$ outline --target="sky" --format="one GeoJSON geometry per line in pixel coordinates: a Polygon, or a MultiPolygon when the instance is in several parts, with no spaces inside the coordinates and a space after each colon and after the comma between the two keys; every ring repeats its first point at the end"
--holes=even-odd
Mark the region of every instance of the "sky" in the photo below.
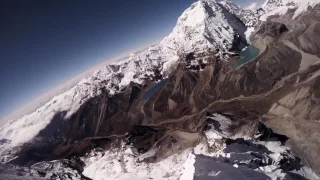
{"type": "MultiPolygon", "coordinates": [[[[195,0],[96,0],[92,1],[84,0],[60,0],[52,1],[30,0],[1,0],[0,5],[0,119],[5,116],[15,111],[36,98],[93,66],[121,54],[160,40],[171,32],[178,18],[195,0]]],[[[250,4],[251,0],[235,0],[235,2],[246,6],[250,4]]]]}

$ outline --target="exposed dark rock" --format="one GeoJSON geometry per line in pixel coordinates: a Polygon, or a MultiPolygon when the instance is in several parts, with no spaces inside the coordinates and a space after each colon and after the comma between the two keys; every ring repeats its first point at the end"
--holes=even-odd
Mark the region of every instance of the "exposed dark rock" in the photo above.
{"type": "Polygon", "coordinates": [[[257,32],[257,34],[264,36],[276,37],[280,37],[283,33],[288,31],[287,27],[283,24],[275,22],[269,21],[266,22],[262,24],[257,32]]]}
{"type": "Polygon", "coordinates": [[[287,180],[308,180],[308,179],[298,174],[292,173],[293,172],[288,172],[285,177],[284,179],[287,180]]]}
{"type": "Polygon", "coordinates": [[[187,55],[185,59],[186,59],[186,63],[189,64],[191,63],[191,61],[195,60],[195,54],[194,53],[191,53],[187,54],[187,55]]]}
{"type": "Polygon", "coordinates": [[[234,36],[234,40],[232,48],[229,50],[234,51],[239,51],[246,47],[248,44],[245,36],[245,32],[247,29],[247,28],[243,22],[234,14],[230,13],[225,7],[220,4],[219,5],[222,9],[222,11],[227,18],[228,23],[232,26],[232,28],[236,30],[237,33],[234,36]]]}
{"type": "Polygon", "coordinates": [[[20,151],[16,154],[18,157],[9,162],[12,164],[24,166],[29,166],[35,163],[47,160],[49,161],[57,158],[59,157],[55,157],[55,150],[63,141],[60,139],[51,139],[53,140],[47,139],[40,139],[42,140],[38,140],[31,143],[27,143],[22,146],[20,151]]]}
{"type": "Polygon", "coordinates": [[[209,180],[207,179],[214,180],[226,179],[233,180],[245,179],[262,180],[269,180],[270,178],[264,174],[260,172],[254,171],[253,169],[241,167],[237,168],[233,166],[232,162],[224,160],[222,159],[224,158],[214,158],[203,156],[196,156],[195,169],[194,179],[197,180],[209,180]]]}
{"type": "Polygon", "coordinates": [[[118,65],[108,65],[113,71],[114,72],[118,72],[120,68],[120,66],[118,65]]]}
{"type": "Polygon", "coordinates": [[[11,140],[7,139],[1,139],[0,141],[0,145],[11,143],[11,140]]]}
{"type": "Polygon", "coordinates": [[[280,161],[279,163],[281,168],[284,172],[295,171],[293,170],[298,170],[302,167],[301,163],[301,159],[300,158],[287,155],[284,155],[284,156],[280,161]]]}
{"type": "Polygon", "coordinates": [[[289,138],[287,136],[279,134],[273,132],[271,128],[266,127],[266,125],[262,123],[259,123],[258,130],[260,135],[258,139],[261,141],[278,141],[282,143],[283,146],[285,143],[289,138]]]}
{"type": "Polygon", "coordinates": [[[87,180],[91,179],[86,177],[81,174],[83,170],[84,163],[78,159],[73,159],[71,160],[61,160],[49,162],[42,162],[35,164],[30,167],[23,167],[14,165],[6,164],[0,164],[0,180],[37,180],[58,179],[68,179],[66,178],[72,179],[87,180]]]}
{"type": "Polygon", "coordinates": [[[132,129],[128,134],[126,137],[127,145],[131,145],[132,146],[136,149],[138,153],[144,153],[148,151],[154,144],[156,142],[163,136],[165,132],[164,129],[160,129],[158,128],[156,129],[151,127],[145,126],[136,126],[132,128],[132,129]]]}

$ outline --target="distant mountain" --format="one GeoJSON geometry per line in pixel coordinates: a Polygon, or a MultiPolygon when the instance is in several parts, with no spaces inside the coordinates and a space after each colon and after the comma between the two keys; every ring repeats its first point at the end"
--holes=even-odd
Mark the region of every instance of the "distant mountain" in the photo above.
{"type": "Polygon", "coordinates": [[[318,4],[320,3],[320,1],[318,0],[267,0],[262,6],[263,11],[264,9],[265,14],[259,19],[264,21],[268,18],[267,17],[274,15],[282,15],[286,14],[291,8],[294,11],[292,19],[293,18],[295,18],[302,14],[303,12],[307,11],[309,6],[313,8],[314,7],[318,4]]]}
{"type": "Polygon", "coordinates": [[[257,12],[257,10],[249,9],[243,9],[236,5],[236,4],[229,0],[225,0],[220,2],[223,7],[224,7],[230,12],[235,15],[248,27],[253,27],[258,26],[260,22],[259,19],[259,15],[257,12]]]}

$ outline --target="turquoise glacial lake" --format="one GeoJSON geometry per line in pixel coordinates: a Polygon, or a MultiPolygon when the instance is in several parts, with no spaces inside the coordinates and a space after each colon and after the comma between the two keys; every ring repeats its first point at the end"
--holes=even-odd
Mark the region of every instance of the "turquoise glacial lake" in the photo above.
{"type": "Polygon", "coordinates": [[[258,56],[260,51],[259,50],[259,49],[252,45],[248,46],[245,50],[240,52],[239,54],[242,58],[238,60],[235,64],[232,65],[233,68],[236,68],[252,60],[258,56]]]}
{"type": "Polygon", "coordinates": [[[143,97],[144,100],[148,100],[152,95],[158,91],[166,84],[167,80],[168,79],[163,79],[165,80],[162,80],[158,83],[153,86],[153,87],[148,90],[148,91],[143,97]]]}

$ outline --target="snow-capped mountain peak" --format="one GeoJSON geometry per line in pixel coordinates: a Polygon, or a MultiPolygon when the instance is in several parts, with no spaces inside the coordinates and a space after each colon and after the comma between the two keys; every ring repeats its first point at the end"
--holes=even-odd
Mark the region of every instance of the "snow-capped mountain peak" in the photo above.
{"type": "Polygon", "coordinates": [[[238,17],[247,27],[253,27],[258,25],[259,23],[259,17],[255,10],[247,8],[248,9],[243,9],[241,8],[237,5],[231,1],[229,0],[224,0],[219,3],[231,13],[238,17]]]}
{"type": "Polygon", "coordinates": [[[194,3],[186,10],[183,13],[179,18],[175,27],[172,33],[160,43],[166,47],[174,49],[178,49],[181,51],[187,52],[204,49],[213,48],[218,48],[227,50],[232,48],[232,44],[234,41],[234,36],[237,34],[242,34],[246,27],[234,16],[233,16],[228,12],[223,9],[216,1],[209,0],[207,1],[198,1],[194,3]]]}

